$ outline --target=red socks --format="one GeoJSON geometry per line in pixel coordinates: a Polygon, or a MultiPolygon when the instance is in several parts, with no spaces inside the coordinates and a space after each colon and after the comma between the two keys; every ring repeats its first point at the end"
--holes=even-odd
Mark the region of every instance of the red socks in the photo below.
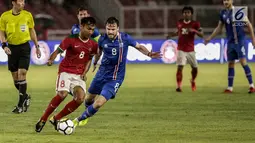
{"type": "Polygon", "coordinates": [[[58,95],[57,95],[53,98],[52,99],[44,113],[42,117],[41,116],[41,120],[46,121],[47,121],[47,120],[49,116],[59,105],[64,99],[62,99],[62,97],[58,95]]]}
{"type": "Polygon", "coordinates": [[[194,81],[195,80],[197,76],[198,70],[197,68],[192,68],[191,75],[192,73],[192,81],[194,81]]]}
{"type": "Polygon", "coordinates": [[[69,114],[76,110],[82,103],[83,102],[79,103],[77,103],[74,99],[68,103],[64,108],[63,110],[58,113],[55,117],[56,120],[59,120],[69,114]]]}
{"type": "Polygon", "coordinates": [[[177,85],[179,89],[181,86],[183,75],[182,76],[182,71],[181,70],[177,70],[176,77],[177,85]]]}

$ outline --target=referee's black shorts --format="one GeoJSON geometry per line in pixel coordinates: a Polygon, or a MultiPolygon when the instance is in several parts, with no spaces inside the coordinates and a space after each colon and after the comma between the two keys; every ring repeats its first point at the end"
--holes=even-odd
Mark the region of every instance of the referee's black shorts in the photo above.
{"type": "Polygon", "coordinates": [[[8,68],[11,72],[15,72],[19,70],[17,69],[24,69],[28,70],[29,69],[30,61],[30,56],[31,50],[29,42],[26,42],[26,43],[18,45],[14,45],[8,44],[8,46],[11,51],[11,55],[8,55],[8,68]]]}

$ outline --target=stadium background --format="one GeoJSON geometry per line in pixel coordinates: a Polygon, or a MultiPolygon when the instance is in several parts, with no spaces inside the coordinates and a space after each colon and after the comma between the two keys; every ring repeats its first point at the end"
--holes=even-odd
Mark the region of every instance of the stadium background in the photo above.
{"type": "MultiPolygon", "coordinates": [[[[73,24],[77,23],[77,8],[81,6],[87,7],[92,16],[97,19],[97,25],[101,33],[105,33],[104,26],[104,21],[110,16],[116,16],[120,21],[120,29],[130,34],[142,44],[146,45],[147,49],[152,49],[156,51],[161,51],[164,56],[161,60],[153,60],[141,54],[131,47],[128,56],[128,63],[173,63],[176,61],[176,38],[172,39],[175,41],[166,41],[165,38],[168,33],[175,30],[176,22],[182,15],[181,10],[184,5],[192,5],[194,8],[194,20],[199,20],[206,35],[210,34],[217,25],[219,18],[219,10],[223,8],[222,4],[222,0],[207,0],[205,1],[189,0],[111,0],[40,0],[27,0],[25,8],[33,13],[36,25],[35,27],[39,40],[44,41],[40,43],[44,45],[43,54],[43,58],[38,59],[32,55],[31,64],[45,64],[49,55],[58,45],[63,38],[68,35],[73,24]]],[[[225,35],[224,32],[206,46],[202,44],[203,40],[199,39],[195,41],[196,46],[197,58],[199,62],[218,62],[223,63],[227,60],[226,53],[226,44],[225,35]]],[[[251,0],[234,0],[235,5],[248,6],[248,16],[253,25],[255,24],[255,6],[251,5],[255,3],[255,2],[251,0]]],[[[255,52],[252,46],[248,39],[246,47],[246,53],[248,61],[253,61],[253,56],[255,52]]],[[[0,3],[0,13],[9,9],[11,6],[10,0],[2,0],[0,3]]],[[[0,64],[7,64],[7,57],[1,48],[0,53],[0,64]]],[[[62,60],[60,56],[60,59],[55,61],[57,63],[62,60]]]]}
{"type": "MultiPolygon", "coordinates": [[[[87,6],[92,16],[96,17],[100,31],[104,33],[104,22],[108,16],[116,16],[120,21],[121,30],[129,33],[148,48],[156,51],[161,50],[165,58],[158,60],[153,60],[139,53],[133,48],[129,48],[128,63],[140,63],[138,64],[128,64],[125,80],[116,98],[105,105],[103,109],[91,119],[86,127],[77,129],[73,135],[64,138],[60,133],[56,133],[48,122],[40,134],[34,133],[34,125],[38,120],[49,101],[55,94],[55,80],[57,76],[58,64],[51,67],[31,65],[28,75],[28,91],[32,96],[32,104],[29,112],[18,115],[11,114],[11,110],[18,99],[17,92],[14,87],[11,75],[7,70],[7,57],[0,47],[0,72],[1,80],[0,87],[0,143],[78,143],[90,142],[88,143],[110,143],[140,143],[157,142],[162,143],[191,142],[195,143],[216,142],[254,142],[255,138],[255,96],[247,94],[248,84],[241,66],[237,64],[234,87],[234,93],[230,96],[222,93],[227,84],[227,64],[221,64],[226,62],[224,55],[226,44],[224,32],[205,47],[202,40],[198,38],[195,42],[196,46],[197,58],[199,62],[199,72],[197,80],[197,92],[192,92],[190,88],[190,69],[187,65],[184,70],[183,93],[175,93],[176,84],[175,80],[176,64],[157,64],[161,63],[174,63],[176,59],[176,39],[168,41],[164,38],[167,33],[174,30],[176,21],[181,17],[181,10],[184,5],[191,5],[195,8],[194,19],[199,20],[206,34],[211,33],[216,26],[219,18],[219,11],[222,7],[222,0],[103,0],[27,0],[26,9],[32,12],[35,19],[37,32],[40,44],[44,46],[41,59],[37,59],[34,55],[34,47],[32,51],[32,64],[44,65],[50,53],[56,48],[63,38],[69,34],[73,24],[77,23],[76,16],[76,9],[82,5],[87,6]]],[[[249,6],[249,17],[253,25],[255,24],[254,0],[234,0],[235,4],[249,6]]],[[[251,62],[255,61],[253,57],[255,51],[249,42],[246,47],[247,59],[251,62]]],[[[7,10],[11,7],[10,0],[0,0],[0,13],[7,10]]],[[[82,106],[68,117],[72,119],[80,115],[85,110],[82,106]]],[[[87,85],[88,87],[95,73],[89,72],[87,85]]],[[[255,73],[255,64],[249,63],[254,76],[255,73]]],[[[59,63],[62,57],[58,56],[54,62],[59,63]]],[[[72,98],[69,96],[65,103],[72,98]]],[[[59,111],[65,104],[61,104],[59,111]]]]}

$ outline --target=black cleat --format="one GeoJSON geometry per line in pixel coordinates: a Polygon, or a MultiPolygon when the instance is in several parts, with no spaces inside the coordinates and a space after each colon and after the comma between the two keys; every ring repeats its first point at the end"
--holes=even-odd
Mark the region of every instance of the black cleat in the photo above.
{"type": "Polygon", "coordinates": [[[181,88],[177,88],[176,91],[177,92],[182,92],[182,89],[181,88]]]}
{"type": "Polygon", "coordinates": [[[52,116],[50,120],[49,120],[52,125],[54,126],[55,130],[59,130],[57,128],[58,121],[54,118],[56,117],[54,115],[53,118],[52,116]]]}
{"type": "Polygon", "coordinates": [[[41,120],[40,120],[36,123],[35,128],[36,133],[37,132],[41,132],[41,131],[45,125],[47,123],[45,121],[41,120]]]}
{"type": "Polygon", "coordinates": [[[22,113],[23,112],[23,108],[21,107],[15,106],[15,107],[12,112],[18,114],[22,113]]]}
{"type": "Polygon", "coordinates": [[[25,100],[24,99],[23,107],[23,111],[26,112],[27,112],[28,109],[30,105],[31,101],[31,96],[27,94],[27,96],[25,100]]]}

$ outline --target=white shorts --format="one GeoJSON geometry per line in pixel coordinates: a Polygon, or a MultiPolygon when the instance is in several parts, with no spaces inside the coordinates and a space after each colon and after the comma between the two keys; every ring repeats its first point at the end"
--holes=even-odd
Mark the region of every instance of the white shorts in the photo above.
{"type": "Polygon", "coordinates": [[[59,74],[57,78],[56,85],[56,91],[64,91],[71,92],[73,94],[74,87],[79,86],[83,89],[86,94],[86,84],[84,80],[82,80],[80,75],[67,73],[65,72],[63,72],[59,74]]]}
{"type": "Polygon", "coordinates": [[[182,66],[186,65],[187,62],[189,64],[193,67],[197,67],[198,65],[195,54],[194,50],[193,52],[186,52],[179,50],[177,55],[177,59],[176,64],[178,65],[182,65],[182,66]]]}

